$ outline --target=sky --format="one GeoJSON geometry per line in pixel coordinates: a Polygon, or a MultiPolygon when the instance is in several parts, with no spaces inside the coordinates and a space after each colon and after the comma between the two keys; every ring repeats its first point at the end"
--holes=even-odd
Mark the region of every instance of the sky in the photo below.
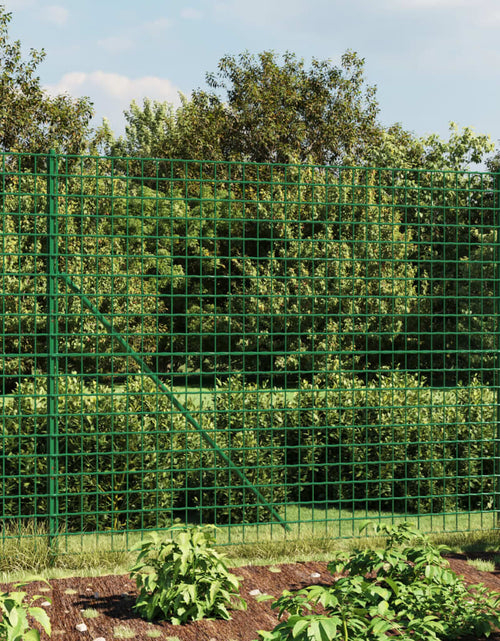
{"type": "Polygon", "coordinates": [[[46,50],[46,58],[37,70],[43,87],[52,93],[68,93],[74,96],[89,96],[95,105],[95,126],[106,116],[116,134],[123,133],[126,121],[123,114],[133,99],[141,105],[144,97],[179,104],[179,91],[188,96],[195,89],[206,88],[205,73],[215,71],[222,55],[272,50],[277,53],[292,52],[309,64],[312,58],[339,64],[342,54],[349,48],[365,59],[365,75],[368,84],[376,86],[380,109],[379,120],[385,127],[398,122],[418,136],[436,133],[447,140],[450,121],[489,135],[500,149],[500,0],[186,0],[0,0],[13,15],[9,30],[11,39],[20,40],[27,55],[30,48],[46,50]]]}

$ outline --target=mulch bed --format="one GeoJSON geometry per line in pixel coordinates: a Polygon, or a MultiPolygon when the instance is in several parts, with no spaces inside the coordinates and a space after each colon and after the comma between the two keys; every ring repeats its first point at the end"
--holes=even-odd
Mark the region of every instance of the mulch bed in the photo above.
{"type": "MultiPolygon", "coordinates": [[[[52,638],[56,641],[92,641],[99,638],[109,641],[126,637],[120,635],[128,631],[134,641],[149,641],[155,638],[166,641],[170,636],[183,641],[251,641],[257,638],[257,629],[271,630],[278,621],[276,613],[270,607],[271,602],[257,602],[254,591],[279,596],[284,589],[296,590],[315,583],[331,585],[335,579],[327,570],[327,562],[301,562],[293,564],[279,564],[271,568],[262,566],[247,566],[235,568],[232,572],[242,579],[240,593],[247,602],[247,611],[234,611],[232,621],[200,621],[181,626],[176,626],[163,622],[154,624],[148,623],[137,617],[132,608],[137,594],[135,583],[126,575],[116,576],[112,575],[93,578],[83,578],[75,577],[50,580],[50,589],[45,583],[35,582],[22,588],[30,594],[41,594],[48,597],[52,602],[47,608],[52,622],[52,638]],[[97,611],[98,616],[94,618],[84,618],[82,611],[90,608],[97,611]],[[81,632],[75,627],[83,622],[88,630],[81,632]]],[[[493,591],[500,591],[500,571],[482,572],[467,564],[465,556],[456,555],[448,558],[452,569],[464,577],[469,584],[482,583],[493,591]]],[[[500,632],[489,636],[490,641],[500,641],[500,632]]],[[[0,584],[2,592],[12,588],[12,584],[0,584]]],[[[493,554],[489,555],[483,554],[481,558],[492,558],[493,554]]],[[[42,632],[41,639],[47,641],[48,637],[42,632]]]]}

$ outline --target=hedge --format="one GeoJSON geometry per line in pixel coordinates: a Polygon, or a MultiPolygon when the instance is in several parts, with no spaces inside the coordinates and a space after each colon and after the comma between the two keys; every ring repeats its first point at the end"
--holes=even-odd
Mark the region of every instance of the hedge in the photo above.
{"type": "MultiPolygon", "coordinates": [[[[234,377],[214,390],[214,406],[201,409],[188,402],[188,408],[195,419],[271,504],[295,503],[414,512],[432,512],[486,509],[493,493],[493,466],[495,427],[493,391],[475,379],[470,385],[446,390],[431,389],[413,375],[388,371],[367,385],[345,374],[330,378],[327,389],[323,383],[302,381],[300,389],[292,391],[261,386],[234,377]]],[[[71,531],[158,527],[170,524],[175,517],[222,523],[252,522],[270,519],[269,512],[184,417],[149,379],[131,376],[122,387],[98,386],[75,375],[59,378],[59,473],[58,477],[59,509],[65,527],[71,531]]],[[[47,458],[46,381],[25,379],[12,394],[0,401],[0,416],[3,426],[1,514],[5,517],[37,517],[47,514],[47,458]]]]}

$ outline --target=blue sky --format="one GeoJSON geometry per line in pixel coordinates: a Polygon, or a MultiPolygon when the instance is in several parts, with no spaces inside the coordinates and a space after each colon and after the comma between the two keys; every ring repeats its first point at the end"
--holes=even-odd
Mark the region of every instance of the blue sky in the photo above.
{"type": "Polygon", "coordinates": [[[96,110],[96,125],[106,116],[117,133],[123,132],[125,122],[123,112],[134,98],[140,104],[144,96],[178,104],[178,91],[188,95],[193,89],[205,87],[205,73],[216,70],[219,59],[225,54],[237,54],[245,50],[256,53],[271,49],[278,53],[291,50],[307,62],[313,58],[330,59],[335,65],[348,48],[365,58],[367,81],[377,87],[381,123],[387,126],[397,121],[417,135],[436,133],[447,139],[450,120],[461,126],[471,126],[479,133],[490,134],[498,149],[500,136],[500,0],[186,0],[0,0],[13,15],[10,32],[12,38],[21,40],[24,50],[44,48],[48,56],[39,68],[42,85],[52,92],[91,96],[96,110]]]}

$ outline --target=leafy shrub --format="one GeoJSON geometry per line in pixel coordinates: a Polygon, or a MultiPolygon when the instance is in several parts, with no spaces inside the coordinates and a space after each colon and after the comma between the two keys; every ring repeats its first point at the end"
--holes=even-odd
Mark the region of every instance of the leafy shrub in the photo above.
{"type": "MultiPolygon", "coordinates": [[[[88,531],[103,529],[166,527],[176,518],[235,523],[269,518],[267,509],[261,507],[255,495],[202,438],[181,413],[173,408],[171,400],[148,378],[130,376],[122,387],[86,382],[77,375],[58,378],[58,477],[59,513],[64,516],[63,526],[69,531],[88,531]]],[[[0,401],[3,430],[2,460],[4,481],[0,502],[0,509],[6,517],[20,515],[27,518],[47,514],[48,445],[47,440],[47,388],[45,379],[35,381],[27,380],[17,386],[14,394],[0,401]]],[[[285,497],[279,478],[273,470],[275,448],[248,432],[234,433],[216,429],[210,411],[200,412],[189,399],[187,408],[205,431],[270,502],[280,501],[285,497]]]]}
{"type": "Polygon", "coordinates": [[[447,390],[437,390],[428,387],[414,375],[387,371],[367,384],[347,374],[331,375],[327,385],[321,379],[313,383],[302,381],[300,389],[293,393],[279,388],[259,389],[256,384],[239,382],[235,377],[218,388],[216,396],[216,430],[238,435],[249,435],[258,444],[260,456],[266,457],[276,466],[267,470],[268,483],[284,485],[287,496],[277,496],[279,501],[326,503],[341,502],[345,506],[374,502],[377,508],[401,511],[427,511],[484,509],[493,493],[494,392],[475,378],[470,385],[447,390]]]}
{"type": "Polygon", "coordinates": [[[396,526],[374,526],[375,533],[387,535],[385,549],[358,551],[346,556],[341,552],[328,567],[329,571],[345,573],[331,586],[314,585],[294,593],[286,591],[272,605],[281,618],[286,611],[290,614],[288,620],[280,622],[272,631],[259,631],[261,641],[321,641],[325,640],[380,641],[395,638],[405,641],[426,641],[453,639],[468,635],[478,637],[490,634],[492,627],[500,625],[499,595],[489,596],[483,585],[467,587],[464,580],[449,569],[449,564],[440,555],[447,549],[443,546],[432,546],[427,537],[407,523],[396,526]]]}
{"type": "MultiPolygon", "coordinates": [[[[234,165],[230,184],[192,181],[193,198],[169,182],[162,182],[163,193],[119,176],[105,176],[110,169],[103,160],[101,177],[95,178],[96,167],[81,166],[82,175],[66,176],[58,181],[59,197],[64,200],[64,213],[58,216],[60,262],[64,271],[103,314],[113,316],[113,326],[160,372],[181,367],[208,372],[233,371],[309,371],[330,368],[333,354],[341,352],[348,367],[374,366],[370,354],[389,349],[402,330],[404,317],[416,311],[415,267],[407,258],[414,245],[410,234],[404,228],[401,213],[389,205],[373,174],[362,171],[343,175],[348,184],[339,186],[322,169],[291,167],[264,176],[270,168],[234,165]],[[245,190],[242,195],[237,173],[242,170],[245,190]],[[394,262],[401,266],[401,277],[394,274],[394,262]]],[[[5,258],[2,265],[3,358],[0,365],[10,381],[33,372],[36,354],[46,355],[46,313],[42,303],[48,280],[38,267],[46,228],[46,195],[33,174],[22,173],[15,190],[5,196],[4,210],[5,258]]],[[[126,372],[130,364],[124,356],[112,354],[113,339],[97,327],[95,318],[60,279],[59,328],[67,342],[67,372],[75,369],[87,373],[126,372]]]]}
{"type": "Polygon", "coordinates": [[[140,542],[133,548],[140,551],[135,564],[130,571],[131,577],[135,579],[140,592],[135,607],[139,614],[147,620],[164,619],[176,624],[207,618],[230,619],[228,608],[238,606],[242,608],[246,607],[244,600],[238,596],[239,580],[229,572],[223,556],[213,549],[215,540],[211,526],[204,527],[171,528],[172,540],[166,539],[160,540],[156,533],[151,533],[149,540],[140,542]]]}
{"type": "MultiPolygon", "coordinates": [[[[28,620],[28,615],[38,622],[50,637],[51,632],[51,626],[49,618],[44,609],[33,605],[35,601],[41,598],[48,599],[37,595],[31,598],[29,604],[25,604],[26,593],[22,591],[14,591],[0,594],[0,641],[40,641],[40,635],[38,630],[30,628],[30,624],[28,620]]],[[[16,588],[22,587],[23,584],[17,584],[16,588]]]]}
{"type": "MultiPolygon", "coordinates": [[[[114,388],[92,382],[84,383],[80,377],[59,377],[58,384],[58,476],[59,512],[64,515],[64,526],[69,530],[118,529],[125,524],[129,527],[162,527],[171,523],[175,491],[186,486],[184,475],[176,474],[179,470],[199,470],[200,437],[187,425],[183,416],[172,408],[171,402],[149,380],[131,377],[123,388],[114,388]]],[[[46,382],[42,379],[36,382],[26,381],[19,385],[15,394],[3,403],[4,440],[2,453],[5,478],[2,505],[3,515],[20,515],[28,517],[47,513],[47,467],[48,463],[46,382]]]]}
{"type": "MultiPolygon", "coordinates": [[[[290,502],[324,504],[337,502],[344,507],[360,505],[400,511],[428,511],[485,509],[493,492],[494,402],[493,391],[477,382],[450,390],[431,390],[414,376],[389,371],[366,385],[350,375],[330,376],[329,384],[303,381],[299,390],[291,391],[246,383],[234,376],[214,392],[214,408],[197,408],[188,400],[188,410],[218,447],[212,448],[149,378],[130,376],[123,386],[99,385],[76,376],[59,377],[58,478],[59,510],[68,531],[77,530],[166,527],[177,517],[200,522],[230,523],[268,521],[269,513],[254,493],[218,454],[222,450],[268,503],[278,506],[290,502]]],[[[47,426],[46,383],[43,379],[21,383],[12,395],[0,401],[3,430],[2,460],[4,479],[0,508],[5,517],[20,515],[27,518],[47,513],[47,426]]]]}
{"type": "MultiPolygon", "coordinates": [[[[112,313],[114,330],[123,334],[134,349],[144,353],[150,365],[149,355],[166,349],[158,344],[159,336],[168,335],[171,329],[161,304],[162,287],[173,293],[182,285],[182,270],[172,264],[172,251],[169,240],[159,247],[157,235],[168,236],[171,215],[179,217],[183,211],[180,204],[165,205],[154,202],[151,190],[147,190],[142,199],[133,197],[123,180],[102,177],[98,182],[84,175],[80,180],[75,176],[58,181],[59,196],[64,199],[65,211],[58,216],[59,248],[61,271],[69,275],[85,295],[106,315],[112,313]]],[[[17,188],[5,197],[3,219],[6,258],[0,269],[4,284],[1,302],[2,318],[1,340],[3,357],[0,361],[0,370],[18,381],[19,373],[31,375],[47,353],[47,333],[46,308],[42,301],[47,289],[47,277],[39,268],[47,226],[46,216],[39,214],[47,209],[44,183],[27,173],[20,175],[17,188]],[[18,256],[23,257],[21,269],[18,256]]],[[[136,366],[122,356],[112,355],[113,341],[107,333],[102,331],[93,315],[86,310],[80,297],[72,293],[58,297],[59,330],[65,338],[67,374],[73,369],[85,373],[120,373],[136,366]]],[[[69,292],[67,287],[60,278],[57,289],[61,294],[69,292]]]]}

